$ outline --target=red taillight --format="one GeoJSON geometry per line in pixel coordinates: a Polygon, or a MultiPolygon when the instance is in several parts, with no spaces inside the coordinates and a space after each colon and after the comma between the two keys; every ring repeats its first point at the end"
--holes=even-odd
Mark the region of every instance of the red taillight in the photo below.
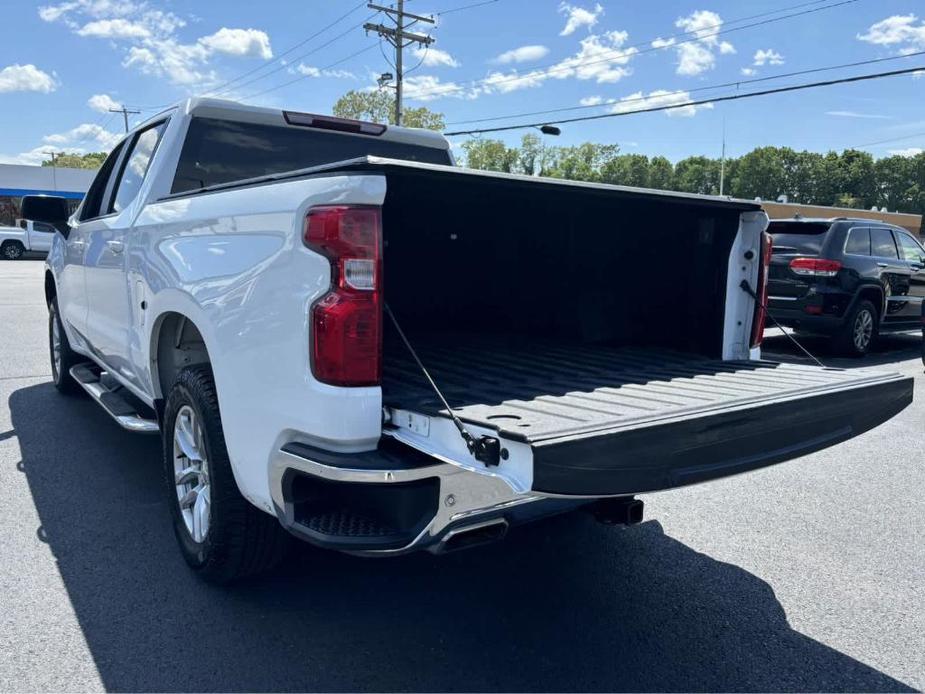
{"type": "Polygon", "coordinates": [[[763,232],[761,236],[761,262],[759,268],[757,283],[757,292],[759,299],[756,303],[753,319],[751,341],[751,347],[758,347],[762,343],[767,314],[766,308],[768,297],[768,277],[773,245],[772,237],[767,233],[763,232]]]}
{"type": "Polygon", "coordinates": [[[801,257],[792,259],[789,265],[792,272],[798,275],[804,276],[825,277],[834,277],[842,267],[842,263],[838,261],[815,258],[808,258],[801,257]]]}
{"type": "Polygon", "coordinates": [[[312,343],[312,371],[319,381],[340,386],[370,386],[379,384],[381,375],[381,348],[382,326],[381,210],[377,207],[361,206],[320,206],[311,209],[306,217],[303,240],[307,247],[329,258],[333,275],[331,290],[313,305],[311,315],[312,343]]]}

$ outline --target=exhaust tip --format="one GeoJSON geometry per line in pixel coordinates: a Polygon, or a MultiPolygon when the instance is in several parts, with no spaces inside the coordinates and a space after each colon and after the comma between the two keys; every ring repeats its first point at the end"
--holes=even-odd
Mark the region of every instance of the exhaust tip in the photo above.
{"type": "Polygon", "coordinates": [[[500,518],[452,530],[448,532],[438,547],[438,553],[445,553],[469,548],[494,542],[505,538],[509,525],[505,518],[500,518]]]}
{"type": "Polygon", "coordinates": [[[593,503],[589,509],[598,522],[607,525],[634,525],[642,522],[644,515],[644,501],[632,497],[601,499],[593,503]]]}

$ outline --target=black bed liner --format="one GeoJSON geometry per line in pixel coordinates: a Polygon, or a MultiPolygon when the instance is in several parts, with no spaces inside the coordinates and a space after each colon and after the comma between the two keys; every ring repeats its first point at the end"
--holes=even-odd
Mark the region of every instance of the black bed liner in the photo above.
{"type": "MultiPolygon", "coordinates": [[[[733,474],[799,456],[850,438],[888,419],[912,401],[912,379],[869,369],[841,370],[766,361],[716,361],[664,350],[532,343],[528,345],[466,342],[447,337],[415,346],[461,420],[496,430],[503,438],[528,443],[534,452],[534,490],[555,494],[626,494],[666,488],[733,474]]],[[[383,386],[384,404],[442,417],[440,405],[403,349],[387,349],[383,386]]]]}

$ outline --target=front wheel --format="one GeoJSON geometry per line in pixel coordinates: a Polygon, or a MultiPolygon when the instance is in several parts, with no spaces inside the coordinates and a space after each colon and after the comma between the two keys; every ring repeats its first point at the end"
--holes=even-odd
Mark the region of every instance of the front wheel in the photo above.
{"type": "Polygon", "coordinates": [[[208,582],[222,584],[270,569],[284,556],[290,538],[275,518],[259,510],[242,496],[235,481],[226,447],[212,372],[208,366],[193,366],[181,371],[167,398],[163,423],[163,457],[168,498],[175,534],[185,560],[192,569],[208,582]]]}
{"type": "Polygon", "coordinates": [[[849,356],[859,357],[868,354],[878,334],[878,314],[875,307],[870,301],[861,300],[857,304],[847,317],[841,333],[835,340],[839,351],[849,356]]]}
{"type": "Polygon", "coordinates": [[[23,244],[17,241],[6,241],[0,248],[0,256],[8,260],[17,260],[23,256],[25,252],[23,244]]]}
{"type": "Polygon", "coordinates": [[[53,381],[57,390],[63,394],[72,395],[82,393],[82,388],[73,378],[70,373],[70,369],[81,361],[81,357],[71,349],[60,316],[57,299],[53,298],[49,306],[48,332],[50,361],[53,381]]]}

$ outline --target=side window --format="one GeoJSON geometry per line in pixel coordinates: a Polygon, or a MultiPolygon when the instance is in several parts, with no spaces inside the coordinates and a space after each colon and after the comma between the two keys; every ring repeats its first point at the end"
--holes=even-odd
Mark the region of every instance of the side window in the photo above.
{"type": "Polygon", "coordinates": [[[85,197],[79,220],[84,221],[98,217],[106,212],[102,212],[105,194],[110,180],[114,173],[115,165],[125,145],[124,140],[114,148],[104,162],[91,185],[85,197]]]}
{"type": "Polygon", "coordinates": [[[890,230],[885,228],[871,228],[870,232],[871,236],[871,254],[876,257],[893,258],[899,258],[897,250],[890,230]]]}
{"type": "Polygon", "coordinates": [[[925,251],[912,237],[905,233],[893,231],[896,237],[905,260],[917,263],[921,263],[925,255],[925,251]]]}
{"type": "Polygon", "coordinates": [[[139,133],[136,137],[122,167],[121,175],[116,185],[114,196],[110,208],[111,212],[119,212],[132,202],[138,194],[158,143],[165,127],[166,123],[161,123],[139,133]]]}
{"type": "Polygon", "coordinates": [[[53,225],[43,222],[35,221],[33,223],[33,231],[40,232],[50,233],[54,233],[57,231],[53,225]]]}
{"type": "Polygon", "coordinates": [[[845,248],[845,254],[871,256],[871,245],[870,232],[869,228],[863,227],[858,227],[850,229],[845,248]]]}

